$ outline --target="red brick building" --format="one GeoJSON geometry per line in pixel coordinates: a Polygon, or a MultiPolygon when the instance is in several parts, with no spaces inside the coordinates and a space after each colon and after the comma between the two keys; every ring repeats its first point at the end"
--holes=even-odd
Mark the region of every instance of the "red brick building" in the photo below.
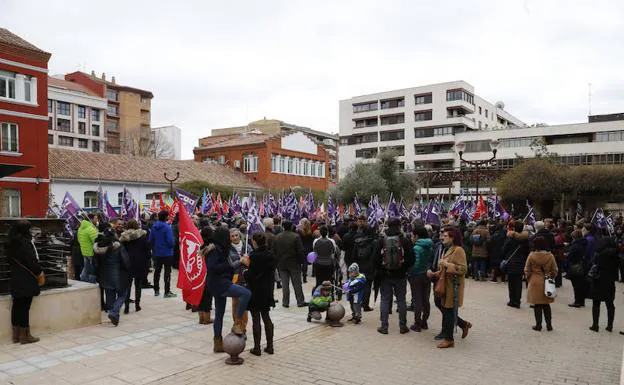
{"type": "Polygon", "coordinates": [[[284,135],[269,135],[253,132],[243,134],[237,134],[214,136],[199,139],[199,146],[194,149],[194,157],[197,162],[214,161],[235,169],[256,180],[267,188],[276,189],[283,189],[293,187],[311,188],[317,190],[327,190],[329,185],[329,154],[322,146],[316,143],[304,134],[300,132],[284,135]]]}
{"type": "Polygon", "coordinates": [[[48,173],[48,139],[47,135],[48,125],[47,99],[48,85],[48,64],[51,54],[40,49],[7,30],[0,28],[0,195],[1,199],[0,216],[24,216],[41,217],[45,215],[48,205],[49,178],[48,173]]]}

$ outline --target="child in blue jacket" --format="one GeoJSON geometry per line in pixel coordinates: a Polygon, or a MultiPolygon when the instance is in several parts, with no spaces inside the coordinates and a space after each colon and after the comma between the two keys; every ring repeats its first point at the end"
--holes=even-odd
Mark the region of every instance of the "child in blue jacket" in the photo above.
{"type": "Polygon", "coordinates": [[[352,317],[348,321],[357,324],[361,323],[362,311],[362,307],[364,296],[364,290],[366,283],[366,277],[359,272],[359,265],[356,263],[352,263],[348,269],[349,278],[343,287],[347,294],[347,299],[350,305],[352,313],[352,317]]]}

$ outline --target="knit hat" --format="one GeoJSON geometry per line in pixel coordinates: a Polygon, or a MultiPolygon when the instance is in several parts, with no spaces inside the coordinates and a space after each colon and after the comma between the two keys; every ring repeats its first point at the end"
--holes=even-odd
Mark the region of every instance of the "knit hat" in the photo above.
{"type": "Polygon", "coordinates": [[[322,288],[326,288],[327,289],[331,288],[331,286],[332,286],[330,281],[323,281],[322,284],[322,288]]]}
{"type": "Polygon", "coordinates": [[[349,266],[348,271],[350,273],[355,272],[359,272],[359,265],[357,263],[353,263],[349,266]]]}

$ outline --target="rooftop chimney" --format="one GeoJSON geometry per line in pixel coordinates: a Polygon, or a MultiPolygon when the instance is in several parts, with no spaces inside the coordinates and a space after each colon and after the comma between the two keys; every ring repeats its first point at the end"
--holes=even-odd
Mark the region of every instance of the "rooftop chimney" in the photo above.
{"type": "Polygon", "coordinates": [[[112,80],[111,80],[114,85],[116,83],[115,78],[115,76],[112,76],[112,80]]]}
{"type": "Polygon", "coordinates": [[[105,81],[106,79],[105,73],[103,72],[101,76],[101,79],[105,81]]]}
{"type": "Polygon", "coordinates": [[[91,76],[95,77],[96,75],[95,71],[93,69],[91,72],[91,76]]]}

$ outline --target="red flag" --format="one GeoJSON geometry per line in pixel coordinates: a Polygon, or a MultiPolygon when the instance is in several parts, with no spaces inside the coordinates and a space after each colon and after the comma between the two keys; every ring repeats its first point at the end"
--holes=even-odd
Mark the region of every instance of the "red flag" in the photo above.
{"type": "Polygon", "coordinates": [[[179,209],[179,233],[180,255],[180,266],[177,287],[181,289],[183,294],[183,299],[186,303],[197,306],[201,301],[206,281],[206,268],[203,258],[199,252],[202,245],[202,239],[199,231],[192,221],[184,205],[178,205],[179,209]]]}
{"type": "Polygon", "coordinates": [[[213,207],[214,213],[215,211],[218,215],[218,219],[221,219],[222,214],[221,207],[221,197],[220,192],[219,192],[215,200],[213,207]]]}
{"type": "Polygon", "coordinates": [[[222,204],[222,210],[223,214],[228,214],[229,212],[229,206],[227,200],[224,200],[222,204]]]}
{"type": "Polygon", "coordinates": [[[157,209],[155,195],[153,195],[152,201],[150,207],[150,213],[157,213],[158,211],[158,207],[157,209]]]}
{"type": "Polygon", "coordinates": [[[484,202],[483,197],[482,195],[479,195],[479,202],[474,214],[473,219],[476,220],[480,220],[483,216],[487,216],[488,214],[488,210],[484,202]]]}
{"type": "Polygon", "coordinates": [[[179,207],[184,205],[180,205],[178,200],[176,198],[173,203],[170,210],[169,211],[169,222],[171,222],[175,219],[175,215],[179,212],[179,207]]]}
{"type": "Polygon", "coordinates": [[[164,210],[166,206],[164,202],[162,193],[160,193],[160,203],[159,201],[160,206],[159,208],[160,210],[164,210]]]}

